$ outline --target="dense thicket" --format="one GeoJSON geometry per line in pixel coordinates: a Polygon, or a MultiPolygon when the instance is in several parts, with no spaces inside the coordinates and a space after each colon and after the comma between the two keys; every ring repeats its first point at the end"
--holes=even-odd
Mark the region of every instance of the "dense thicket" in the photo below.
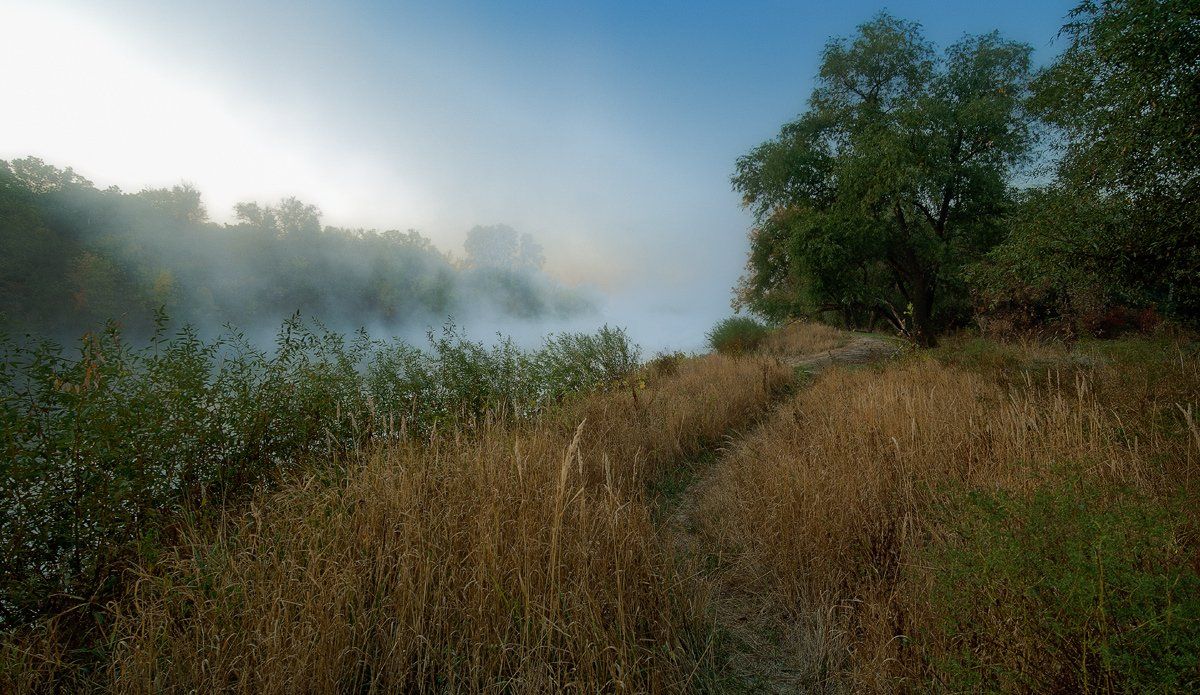
{"type": "Polygon", "coordinates": [[[457,260],[435,248],[429,240],[414,231],[345,229],[321,225],[320,210],[290,197],[271,207],[249,202],[236,206],[237,224],[211,223],[198,191],[187,185],[128,194],[114,188],[99,190],[75,172],[29,158],[0,163],[0,320],[9,330],[74,339],[84,331],[101,328],[108,319],[119,319],[127,331],[149,335],[157,308],[212,335],[228,322],[247,330],[273,327],[297,310],[346,331],[368,326],[394,331],[414,323],[439,325],[449,315],[461,316],[469,310],[520,318],[569,315],[589,309],[585,296],[556,285],[540,272],[543,257],[537,243],[504,226],[472,229],[465,259],[457,260]]]}
{"type": "Polygon", "coordinates": [[[124,559],[157,548],[165,526],[185,510],[244,498],[262,481],[313,462],[327,465],[340,454],[386,440],[431,437],[435,431],[466,434],[486,420],[526,421],[571,393],[613,385],[638,365],[638,351],[620,330],[551,336],[538,350],[524,351],[505,341],[491,347],[469,340],[451,326],[430,336],[427,350],[399,341],[374,341],[363,331],[350,339],[294,317],[284,324],[271,351],[261,350],[236,332],[204,341],[190,327],[171,337],[161,330],[142,348],[129,344],[114,327],[85,337],[73,353],[50,341],[27,345],[0,338],[0,490],[0,631],[46,612],[100,603],[116,583],[124,559]]]}
{"type": "Polygon", "coordinates": [[[1032,72],[1029,47],[992,34],[966,37],[939,55],[914,25],[883,14],[861,26],[853,39],[832,41],[826,48],[808,111],[738,161],[733,183],[756,216],[747,270],[735,293],[734,305],[776,320],[794,316],[837,317],[848,325],[871,326],[882,318],[927,346],[941,330],[975,321],[1023,329],[1051,326],[1071,332],[1103,333],[1126,323],[1145,325],[1160,314],[1187,322],[1200,317],[1200,135],[1195,114],[1200,111],[1200,11],[1184,0],[1115,0],[1080,4],[1063,32],[1071,44],[1050,67],[1032,72]],[[1058,163],[1050,181],[1024,166],[1044,154],[1058,163]]]}

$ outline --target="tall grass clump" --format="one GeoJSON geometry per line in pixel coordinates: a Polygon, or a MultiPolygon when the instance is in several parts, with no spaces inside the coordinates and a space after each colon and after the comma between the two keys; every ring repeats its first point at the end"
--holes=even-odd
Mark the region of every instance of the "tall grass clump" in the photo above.
{"type": "Polygon", "coordinates": [[[709,345],[718,353],[730,355],[738,355],[754,351],[769,332],[766,326],[752,317],[744,316],[732,316],[718,322],[706,335],[709,345]]]}
{"type": "Polygon", "coordinates": [[[522,351],[505,339],[491,346],[468,340],[453,325],[430,335],[428,348],[373,340],[363,332],[347,338],[295,317],[283,324],[273,349],[259,348],[234,331],[207,341],[187,327],[169,336],[164,318],[150,344],[136,348],[124,340],[116,327],[83,337],[73,354],[49,341],[0,339],[0,487],[6,491],[0,502],[0,629],[19,626],[43,615],[97,611],[134,555],[157,546],[182,509],[218,508],[226,502],[247,498],[259,484],[315,462],[327,464],[337,455],[401,438],[426,438],[439,431],[469,432],[487,419],[529,420],[571,394],[620,382],[638,366],[638,351],[620,330],[604,329],[593,335],[554,335],[538,350],[522,351]]]}
{"type": "Polygon", "coordinates": [[[256,499],[248,512],[213,529],[191,528],[183,545],[143,571],[131,600],[117,615],[107,687],[127,693],[183,690],[285,693],[298,691],[509,692],[576,690],[664,690],[684,679],[667,566],[655,549],[649,517],[632,489],[610,480],[604,468],[620,464],[584,453],[572,433],[541,428],[520,434],[489,426],[475,440],[441,438],[395,444],[352,467],[343,481],[328,486],[310,480],[256,499]]]}
{"type": "Polygon", "coordinates": [[[1200,359],[1188,346],[1164,345],[1148,350],[1109,345],[1084,347],[1078,353],[1040,348],[1028,354],[1016,347],[1001,361],[987,356],[980,371],[965,367],[977,357],[917,356],[885,369],[827,371],[733,452],[701,499],[702,532],[727,560],[721,582],[750,588],[788,640],[789,676],[808,689],[890,692],[900,689],[1087,691],[1189,689],[1200,679],[1195,662],[1198,501],[1200,359]],[[1045,363],[1057,353],[1058,367],[1045,363]]]}
{"type": "Polygon", "coordinates": [[[792,383],[794,372],[777,361],[760,357],[748,359],[711,354],[679,362],[674,373],[654,375],[653,368],[642,371],[637,381],[624,389],[614,389],[579,400],[561,412],[563,427],[586,420],[581,442],[582,448],[623,463],[612,471],[614,475],[635,476],[644,483],[651,483],[672,465],[723,443],[732,428],[750,423],[782,394],[792,383]]]}

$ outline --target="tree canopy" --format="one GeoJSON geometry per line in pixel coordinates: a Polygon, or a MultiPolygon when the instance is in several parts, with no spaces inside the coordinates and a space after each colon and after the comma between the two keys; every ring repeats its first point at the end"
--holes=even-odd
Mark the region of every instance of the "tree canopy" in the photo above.
{"type": "Polygon", "coordinates": [[[1147,311],[1194,323],[1200,314],[1200,12],[1187,0],[1087,0],[1076,7],[1061,34],[1069,40],[1066,50],[1044,70],[1031,70],[1030,47],[993,33],[966,37],[940,52],[923,37],[919,26],[882,13],[860,27],[853,37],[828,42],[807,110],[737,162],[733,185],[755,217],[746,272],[735,291],[734,305],[770,318],[837,315],[847,324],[872,326],[882,317],[923,345],[932,345],[939,330],[1005,314],[1021,325],[1059,325],[1072,332],[1090,331],[1114,312],[1147,311]],[[1036,155],[1056,163],[1051,178],[1025,167],[1036,155]]]}
{"type": "Polygon", "coordinates": [[[1165,315],[1194,323],[1200,312],[1200,7],[1186,0],[1111,0],[1079,4],[1061,33],[1070,41],[1064,53],[1037,79],[1031,105],[1034,113],[1053,129],[1060,158],[1056,180],[1031,197],[1013,227],[1013,235],[985,270],[992,301],[1004,301],[1023,294],[1060,313],[1114,303],[1157,307],[1165,315]]]}
{"type": "Polygon", "coordinates": [[[1009,202],[1008,176],[1029,150],[1031,139],[1022,104],[1031,76],[1029,47],[994,34],[966,37],[939,54],[916,25],[882,13],[861,27],[852,39],[835,39],[825,47],[817,82],[805,114],[783,126],[779,135],[738,160],[733,183],[756,218],[747,273],[738,290],[736,303],[773,317],[834,309],[852,324],[883,316],[924,344],[933,344],[938,328],[964,319],[967,309],[952,289],[963,283],[962,270],[1000,239],[994,220],[1009,202]]]}

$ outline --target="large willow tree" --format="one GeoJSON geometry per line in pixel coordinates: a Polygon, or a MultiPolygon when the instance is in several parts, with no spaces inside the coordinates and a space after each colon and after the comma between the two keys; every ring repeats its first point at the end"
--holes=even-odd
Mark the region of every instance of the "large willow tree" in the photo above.
{"type": "Polygon", "coordinates": [[[1022,109],[1030,78],[1030,47],[992,34],[967,37],[938,54],[916,25],[881,13],[849,39],[832,40],[825,48],[817,82],[805,114],[783,126],[779,135],[739,159],[732,182],[756,217],[747,272],[738,287],[735,304],[774,318],[834,310],[853,323],[886,317],[922,345],[933,345],[940,327],[966,317],[967,299],[960,271],[999,241],[999,218],[1010,198],[1010,174],[1031,148],[1028,121],[1022,109]]]}

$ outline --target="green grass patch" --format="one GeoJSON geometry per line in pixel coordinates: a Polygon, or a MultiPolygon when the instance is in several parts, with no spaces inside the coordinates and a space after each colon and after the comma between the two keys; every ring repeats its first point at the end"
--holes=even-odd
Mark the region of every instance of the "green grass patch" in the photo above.
{"type": "Polygon", "coordinates": [[[1093,692],[1180,692],[1200,688],[1200,582],[1186,539],[1195,529],[1188,529],[1178,505],[1162,503],[1135,492],[1076,482],[1045,487],[1028,496],[989,492],[961,493],[940,512],[950,540],[931,545],[917,564],[935,573],[929,604],[943,619],[942,635],[917,635],[917,644],[928,660],[931,684],[956,691],[1093,692]]]}

